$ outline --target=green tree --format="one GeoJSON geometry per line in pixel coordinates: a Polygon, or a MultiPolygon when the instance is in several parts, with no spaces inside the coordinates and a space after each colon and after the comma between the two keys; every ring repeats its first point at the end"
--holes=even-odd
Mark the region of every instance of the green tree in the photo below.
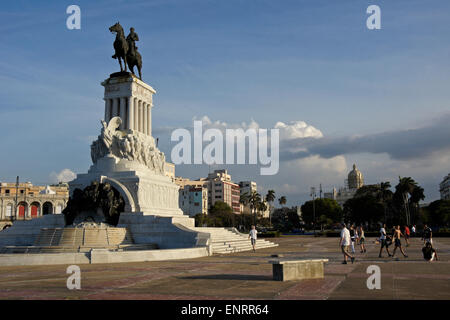
{"type": "MultiPolygon", "coordinates": [[[[274,205],[273,204],[273,203],[275,200],[276,199],[275,192],[274,190],[268,190],[268,193],[267,193],[265,198],[268,203],[269,203],[269,207],[274,205]]],[[[269,224],[271,224],[271,219],[272,209],[270,209],[269,214],[269,224]]]]}
{"type": "Polygon", "coordinates": [[[274,190],[268,190],[268,192],[265,197],[266,201],[271,204],[276,199],[275,192],[274,190]]]}
{"type": "Polygon", "coordinates": [[[411,210],[414,214],[418,209],[418,205],[419,201],[425,199],[424,190],[410,177],[399,177],[399,183],[395,186],[394,200],[396,204],[398,214],[403,210],[404,215],[404,219],[400,216],[397,217],[397,222],[399,223],[404,222],[409,225],[412,223],[411,218],[411,210]]]}
{"type": "Polygon", "coordinates": [[[210,211],[210,217],[212,220],[213,225],[217,227],[234,227],[235,223],[235,216],[232,209],[227,203],[220,201],[216,201],[210,211]]]}
{"type": "Polygon", "coordinates": [[[296,208],[290,208],[284,207],[275,210],[272,218],[272,222],[275,228],[281,231],[288,232],[295,228],[300,228],[300,220],[296,208]]]}
{"type": "Polygon", "coordinates": [[[259,207],[260,206],[261,198],[260,194],[253,190],[249,198],[249,202],[251,211],[253,213],[254,221],[254,222],[255,227],[257,223],[256,214],[259,207]]]}
{"type": "Polygon", "coordinates": [[[437,200],[432,202],[425,208],[428,212],[429,216],[429,221],[424,222],[437,226],[444,226],[446,227],[450,225],[450,200],[437,200]]]}
{"type": "MultiPolygon", "coordinates": [[[[321,200],[320,198],[314,200],[316,222],[319,217],[323,216],[327,219],[329,219],[333,222],[340,222],[342,219],[343,213],[342,209],[336,201],[332,199],[322,198],[321,200]]],[[[303,221],[308,224],[312,224],[313,222],[314,211],[313,206],[313,200],[309,200],[304,203],[301,207],[303,221]]]]}
{"type": "Polygon", "coordinates": [[[384,208],[382,204],[375,196],[369,194],[365,195],[351,198],[344,203],[344,215],[346,222],[352,222],[358,224],[362,224],[367,222],[371,225],[375,224],[380,221],[384,218],[384,208]]]}

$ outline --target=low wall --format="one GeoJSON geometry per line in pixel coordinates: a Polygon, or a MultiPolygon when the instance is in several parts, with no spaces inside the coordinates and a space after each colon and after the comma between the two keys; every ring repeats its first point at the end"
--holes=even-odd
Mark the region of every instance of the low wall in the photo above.
{"type": "Polygon", "coordinates": [[[120,251],[111,251],[104,249],[94,249],[89,253],[66,253],[24,254],[0,254],[0,266],[20,266],[43,265],[97,264],[102,263],[118,263],[137,262],[160,261],[183,259],[188,259],[202,257],[209,255],[207,246],[197,248],[174,249],[152,250],[120,251]]]}
{"type": "Polygon", "coordinates": [[[153,261],[160,261],[195,258],[208,256],[208,251],[206,247],[201,248],[170,249],[155,250],[137,251],[112,252],[107,250],[99,249],[95,249],[91,251],[91,264],[106,263],[140,262],[153,261]]]}
{"type": "Polygon", "coordinates": [[[89,264],[90,262],[89,254],[83,253],[50,253],[48,254],[0,254],[0,266],[19,266],[42,265],[49,265],[72,264],[89,264]]]}

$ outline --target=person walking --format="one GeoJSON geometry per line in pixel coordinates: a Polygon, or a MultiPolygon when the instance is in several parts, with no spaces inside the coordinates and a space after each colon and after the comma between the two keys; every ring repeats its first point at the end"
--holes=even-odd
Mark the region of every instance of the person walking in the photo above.
{"type": "Polygon", "coordinates": [[[416,235],[416,227],[414,224],[411,229],[412,235],[412,237],[415,237],[416,235]]]}
{"type": "Polygon", "coordinates": [[[391,257],[391,255],[389,252],[389,251],[386,239],[386,232],[385,227],[386,229],[386,224],[383,224],[383,226],[380,230],[380,243],[381,245],[379,253],[379,258],[383,257],[382,256],[382,249],[385,247],[389,257],[391,257]]]}
{"type": "Polygon", "coordinates": [[[351,243],[350,245],[352,253],[354,254],[355,252],[355,248],[354,248],[357,236],[355,228],[353,224],[350,227],[349,234],[350,232],[351,243]]]}
{"type": "Polygon", "coordinates": [[[432,245],[432,229],[425,224],[424,227],[423,235],[422,240],[424,241],[424,245],[426,245],[427,242],[430,242],[432,245]]]}
{"type": "Polygon", "coordinates": [[[359,243],[361,251],[361,253],[365,253],[366,252],[365,243],[365,236],[363,226],[360,226],[359,229],[358,233],[359,239],[359,243]]]}
{"type": "Polygon", "coordinates": [[[249,235],[249,239],[251,239],[251,243],[253,248],[253,252],[257,251],[256,250],[257,231],[254,225],[252,225],[251,228],[249,235]]]}
{"type": "Polygon", "coordinates": [[[409,246],[410,230],[408,226],[406,224],[404,227],[404,236],[406,244],[406,248],[407,247],[409,246]]]}
{"type": "Polygon", "coordinates": [[[401,245],[401,239],[400,241],[401,236],[405,236],[401,233],[400,228],[400,227],[399,225],[395,227],[395,230],[393,236],[394,241],[395,245],[392,256],[393,258],[398,247],[405,258],[407,258],[408,257],[404,251],[401,245]]]}
{"type": "Polygon", "coordinates": [[[347,261],[349,257],[354,264],[355,258],[347,252],[348,246],[350,245],[351,241],[350,233],[345,224],[344,222],[341,227],[343,227],[341,231],[340,238],[340,244],[341,250],[344,256],[344,260],[341,264],[347,264],[347,261]]]}

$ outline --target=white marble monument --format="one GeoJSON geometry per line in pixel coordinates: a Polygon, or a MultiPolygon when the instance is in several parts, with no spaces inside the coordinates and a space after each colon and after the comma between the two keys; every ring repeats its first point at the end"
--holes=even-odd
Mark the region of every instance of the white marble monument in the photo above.
{"type": "Polygon", "coordinates": [[[108,78],[102,84],[105,88],[104,98],[105,102],[105,120],[101,121],[102,125],[101,133],[91,146],[91,155],[93,163],[87,174],[78,174],[76,179],[69,183],[71,196],[76,188],[83,189],[89,185],[95,180],[101,183],[107,182],[120,192],[125,201],[125,214],[136,213],[146,216],[170,217],[175,222],[194,227],[194,220],[184,215],[178,204],[178,187],[171,178],[165,175],[165,155],[157,147],[151,134],[152,124],[151,118],[153,94],[157,92],[151,87],[131,74],[123,73],[118,76],[108,78]]]}

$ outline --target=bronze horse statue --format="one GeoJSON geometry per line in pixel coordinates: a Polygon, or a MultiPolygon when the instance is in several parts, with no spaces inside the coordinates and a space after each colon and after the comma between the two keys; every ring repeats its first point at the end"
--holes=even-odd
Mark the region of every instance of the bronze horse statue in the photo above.
{"type": "Polygon", "coordinates": [[[120,66],[121,72],[125,71],[126,73],[127,69],[127,63],[126,56],[129,48],[128,47],[128,43],[125,38],[123,29],[119,22],[118,22],[111,27],[110,26],[109,31],[113,33],[115,32],[116,33],[116,37],[113,45],[115,50],[115,54],[111,58],[118,59],[120,66]],[[122,60],[124,60],[124,69],[122,66],[122,60]]]}
{"type": "Polygon", "coordinates": [[[125,38],[123,29],[119,22],[109,28],[110,32],[116,32],[116,38],[114,44],[115,54],[111,57],[119,60],[120,67],[122,72],[127,70],[127,65],[134,76],[134,66],[138,68],[139,77],[142,81],[141,67],[142,69],[142,58],[140,54],[137,50],[137,47],[134,42],[139,40],[139,39],[133,28],[130,29],[130,33],[126,39],[125,38]],[[125,61],[124,62],[124,69],[123,69],[121,60],[125,61]]]}

